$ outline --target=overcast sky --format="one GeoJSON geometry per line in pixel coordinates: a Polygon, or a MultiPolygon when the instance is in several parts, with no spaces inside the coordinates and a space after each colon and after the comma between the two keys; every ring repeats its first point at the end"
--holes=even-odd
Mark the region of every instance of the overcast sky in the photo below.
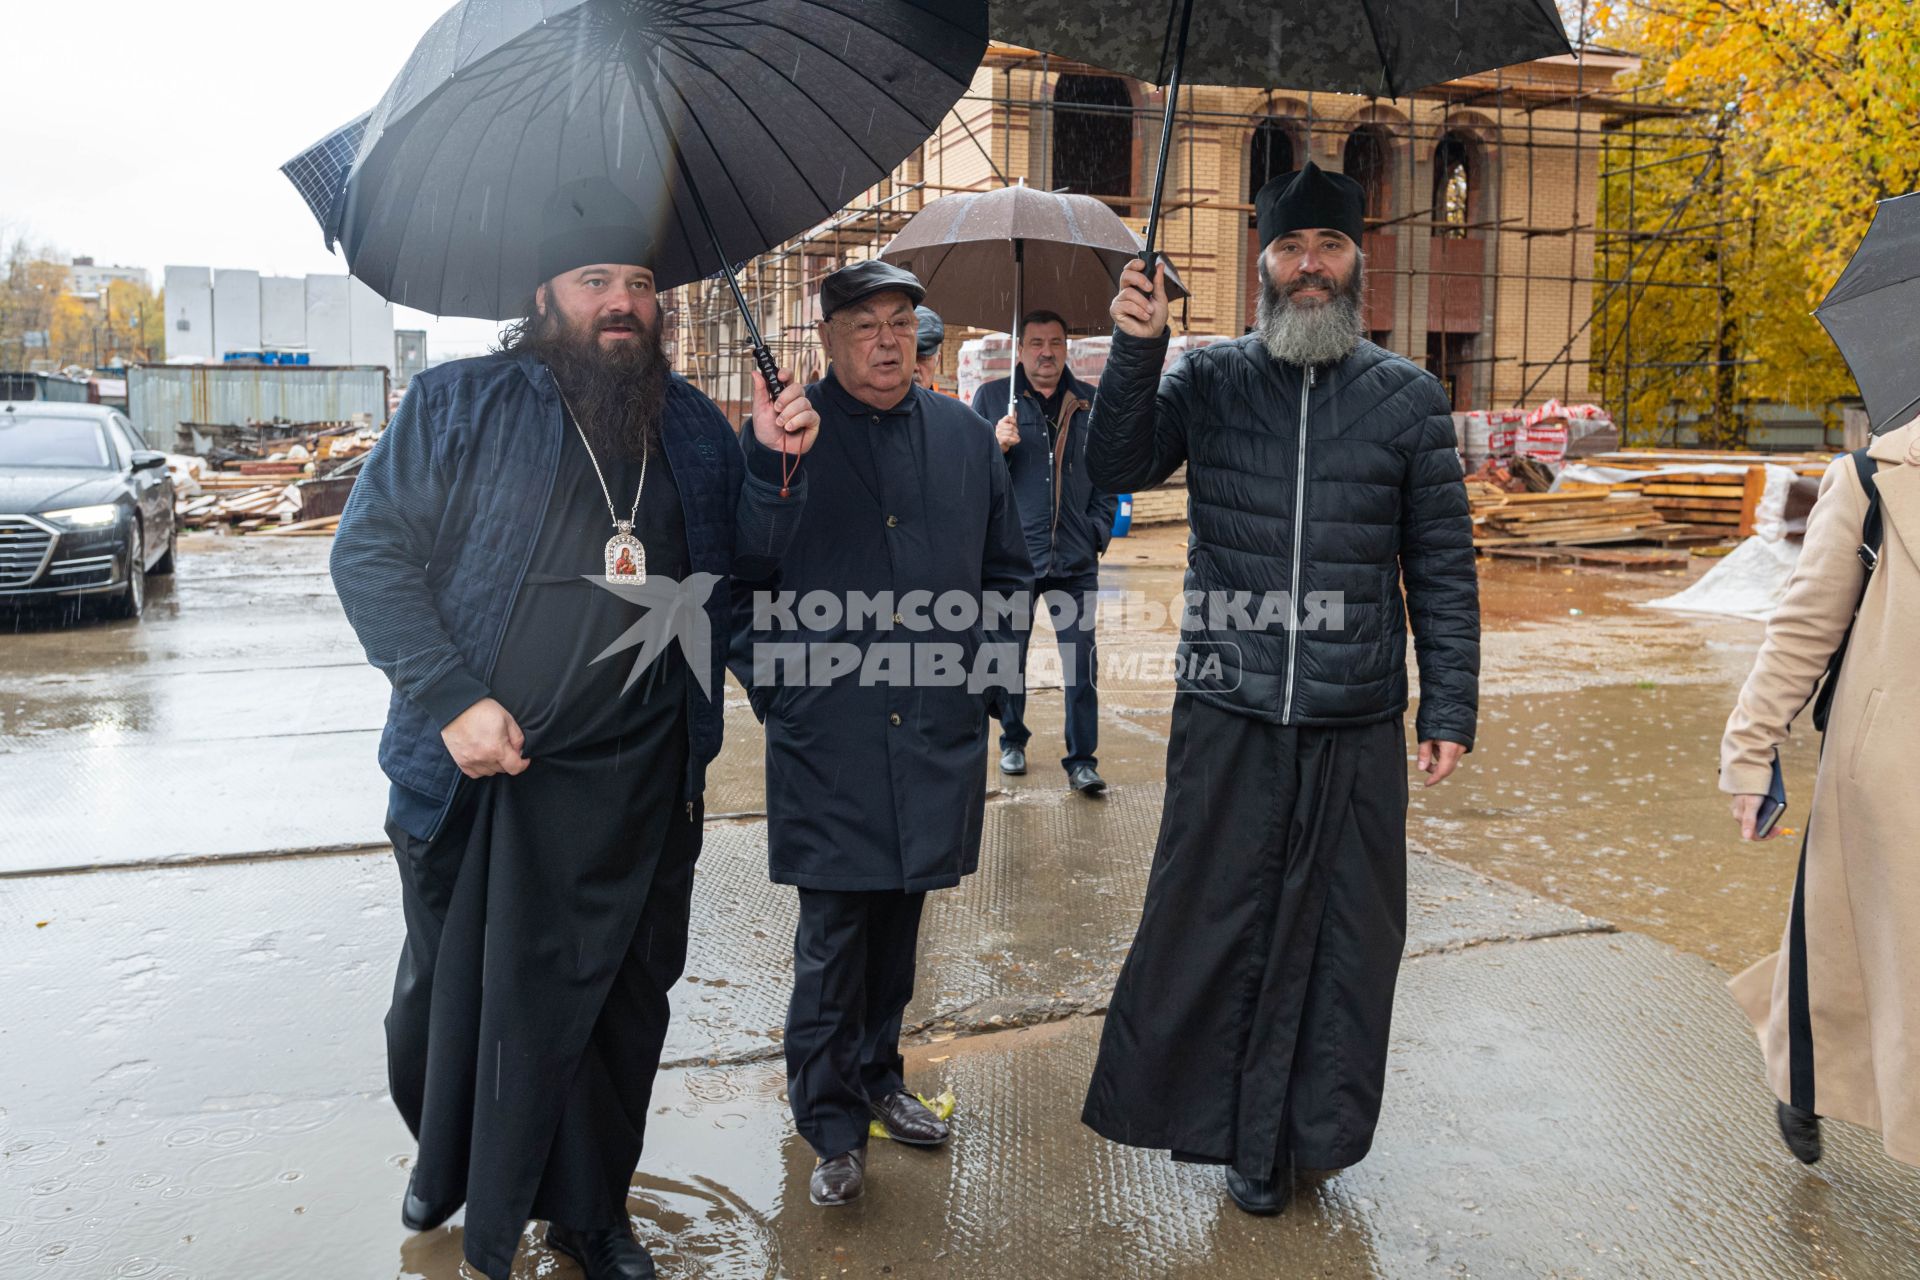
{"type": "MultiPolygon", "coordinates": [[[[252,269],[268,274],[344,273],[344,260],[326,250],[311,213],[277,167],[298,151],[377,102],[423,32],[452,0],[331,0],[311,5],[235,0],[62,0],[58,3],[4,0],[0,19],[0,228],[100,262],[144,266],[157,289],[166,264],[252,269]]],[[[426,327],[434,357],[481,351],[496,331],[488,321],[434,318],[396,307],[397,327],[426,327]]]]}

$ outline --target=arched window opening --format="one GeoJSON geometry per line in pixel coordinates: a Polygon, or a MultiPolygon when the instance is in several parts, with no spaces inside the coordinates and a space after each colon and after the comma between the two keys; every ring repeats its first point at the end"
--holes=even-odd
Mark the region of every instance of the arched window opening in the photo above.
{"type": "Polygon", "coordinates": [[[1061,75],[1054,88],[1051,140],[1053,186],[1073,193],[1109,197],[1130,197],[1135,193],[1132,101],[1124,83],[1113,76],[1061,75]]]}

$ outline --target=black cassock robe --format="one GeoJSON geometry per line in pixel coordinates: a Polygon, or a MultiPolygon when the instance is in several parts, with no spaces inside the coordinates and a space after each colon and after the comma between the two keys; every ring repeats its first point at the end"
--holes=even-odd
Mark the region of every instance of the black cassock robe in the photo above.
{"type": "Polygon", "coordinates": [[[1112,999],[1083,1116],[1084,1123],[1115,1142],[1171,1150],[1177,1159],[1229,1164],[1257,1180],[1288,1166],[1324,1170],[1356,1164],[1370,1148],[1382,1098],[1394,990],[1405,939],[1407,769],[1404,728],[1399,717],[1352,727],[1284,727],[1182,695],[1175,704],[1162,825],[1139,927],[1112,999]]]}
{"type": "MultiPolygon", "coordinates": [[[[674,645],[625,693],[633,650],[593,662],[644,610],[584,578],[603,572],[603,547],[614,531],[584,444],[569,430],[538,541],[491,675],[492,693],[521,725],[530,766],[523,774],[464,781],[443,831],[426,843],[389,824],[401,870],[408,935],[387,1024],[392,1096],[419,1141],[417,1190],[429,1203],[467,1202],[465,1252],[473,1266],[504,1280],[528,1217],[589,1229],[624,1223],[627,1188],[640,1154],[651,1089],[668,1021],[668,994],[684,966],[693,865],[701,843],[701,806],[684,798],[689,670],[674,645]]],[[[684,579],[689,571],[684,516],[667,458],[656,449],[649,461],[635,532],[645,546],[648,574],[684,579]]],[[[607,484],[624,519],[640,479],[640,464],[601,456],[607,484]]]]}

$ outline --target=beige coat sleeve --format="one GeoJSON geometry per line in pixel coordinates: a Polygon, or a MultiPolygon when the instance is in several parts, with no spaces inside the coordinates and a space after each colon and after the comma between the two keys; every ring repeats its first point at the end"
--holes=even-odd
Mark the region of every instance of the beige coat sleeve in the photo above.
{"type": "Polygon", "coordinates": [[[1775,749],[1787,736],[1790,722],[1810,698],[1851,619],[1863,588],[1866,569],[1857,555],[1867,503],[1850,455],[1842,455],[1829,464],[1809,519],[1802,550],[1782,600],[1768,624],[1764,640],[1724,731],[1718,789],[1729,794],[1764,794],[1769,786],[1775,749]]]}

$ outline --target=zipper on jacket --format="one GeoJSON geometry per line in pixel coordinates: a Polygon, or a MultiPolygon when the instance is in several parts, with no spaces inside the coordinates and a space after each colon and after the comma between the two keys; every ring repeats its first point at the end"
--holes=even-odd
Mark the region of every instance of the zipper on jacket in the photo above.
{"type": "Polygon", "coordinates": [[[1288,650],[1287,683],[1283,709],[1283,723],[1291,724],[1297,661],[1297,644],[1300,616],[1300,593],[1302,573],[1302,549],[1310,388],[1317,382],[1317,371],[1310,365],[1305,372],[1301,389],[1297,456],[1288,650]]]}

